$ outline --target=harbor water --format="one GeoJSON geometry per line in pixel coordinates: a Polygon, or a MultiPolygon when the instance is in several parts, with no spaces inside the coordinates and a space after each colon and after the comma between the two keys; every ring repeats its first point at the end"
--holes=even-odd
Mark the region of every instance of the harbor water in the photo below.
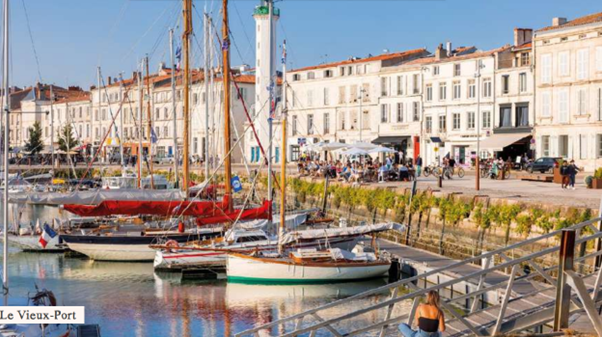
{"type": "MultiPolygon", "coordinates": [[[[55,292],[59,305],[86,306],[86,323],[100,324],[102,336],[228,336],[259,324],[291,315],[381,286],[387,282],[383,279],[350,283],[307,285],[266,285],[230,283],[225,280],[207,281],[182,281],[178,275],[154,272],[152,263],[126,263],[93,261],[89,259],[66,257],[61,254],[41,253],[25,253],[11,247],[9,251],[10,295],[12,299],[24,298],[38,286],[55,292]]],[[[21,224],[35,223],[38,217],[42,223],[60,215],[56,208],[36,209],[22,211],[21,224]]],[[[366,325],[376,321],[381,315],[357,318],[345,324],[366,325]]],[[[361,300],[358,305],[367,305],[389,297],[389,291],[361,300]]],[[[337,312],[329,312],[325,319],[337,316],[337,312]]],[[[396,307],[396,312],[408,309],[403,305],[396,307]]],[[[321,335],[330,335],[326,330],[321,335]]]]}

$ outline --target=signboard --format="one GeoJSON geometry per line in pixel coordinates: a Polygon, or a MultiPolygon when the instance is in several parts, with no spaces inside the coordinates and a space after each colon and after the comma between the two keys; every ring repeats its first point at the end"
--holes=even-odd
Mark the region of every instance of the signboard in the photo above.
{"type": "Polygon", "coordinates": [[[436,152],[440,151],[439,150],[439,147],[435,147],[434,150],[436,152]]]}
{"type": "Polygon", "coordinates": [[[297,144],[300,146],[304,146],[306,143],[306,138],[302,137],[301,137],[297,139],[297,144]]]}
{"type": "Polygon", "coordinates": [[[231,185],[234,192],[238,192],[242,190],[242,185],[239,177],[237,176],[235,176],[231,178],[231,185]]]}

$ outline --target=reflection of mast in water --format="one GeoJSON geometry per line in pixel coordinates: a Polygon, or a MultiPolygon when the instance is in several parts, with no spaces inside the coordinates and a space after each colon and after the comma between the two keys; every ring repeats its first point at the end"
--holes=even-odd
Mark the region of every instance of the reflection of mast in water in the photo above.
{"type": "Polygon", "coordinates": [[[190,322],[189,309],[190,308],[189,301],[186,297],[182,304],[182,311],[181,309],[182,317],[182,321],[183,325],[182,330],[182,336],[186,336],[187,337],[191,336],[190,322]]]}

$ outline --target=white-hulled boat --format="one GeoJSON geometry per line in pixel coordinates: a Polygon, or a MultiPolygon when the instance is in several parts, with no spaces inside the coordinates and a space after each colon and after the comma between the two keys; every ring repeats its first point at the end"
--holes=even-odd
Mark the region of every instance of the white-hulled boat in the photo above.
{"type": "Polygon", "coordinates": [[[291,253],[289,257],[258,256],[254,256],[236,253],[229,253],[227,261],[227,275],[228,281],[258,283],[332,283],[376,278],[384,276],[390,268],[390,261],[377,259],[373,253],[357,253],[345,252],[338,249],[331,249],[326,251],[306,250],[301,250],[291,253]]]}

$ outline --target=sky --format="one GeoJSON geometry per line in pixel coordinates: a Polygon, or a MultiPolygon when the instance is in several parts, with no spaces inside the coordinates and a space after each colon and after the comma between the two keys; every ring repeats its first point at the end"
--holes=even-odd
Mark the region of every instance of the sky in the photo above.
{"type": "MultiPolygon", "coordinates": [[[[475,46],[484,50],[512,43],[514,27],[538,29],[550,25],[553,17],[566,17],[570,20],[577,17],[602,11],[602,2],[597,0],[427,0],[281,0],[275,4],[282,11],[277,30],[277,39],[279,46],[286,37],[288,53],[288,66],[294,68],[347,59],[352,56],[361,57],[380,54],[386,49],[392,52],[425,47],[432,53],[438,44],[451,41],[454,46],[475,46]]],[[[160,63],[169,61],[168,28],[175,28],[178,42],[181,36],[181,0],[10,0],[11,84],[22,87],[32,85],[37,82],[52,83],[62,86],[77,85],[87,89],[97,81],[97,67],[101,67],[103,77],[130,76],[145,55],[149,55],[151,72],[157,70],[160,63]]],[[[233,38],[232,65],[254,64],[254,23],[252,12],[259,0],[231,0],[229,7],[230,24],[233,38]]],[[[202,53],[203,35],[201,16],[206,7],[218,24],[221,20],[221,1],[194,0],[193,23],[195,35],[193,39],[193,66],[202,67],[202,53]]]]}

